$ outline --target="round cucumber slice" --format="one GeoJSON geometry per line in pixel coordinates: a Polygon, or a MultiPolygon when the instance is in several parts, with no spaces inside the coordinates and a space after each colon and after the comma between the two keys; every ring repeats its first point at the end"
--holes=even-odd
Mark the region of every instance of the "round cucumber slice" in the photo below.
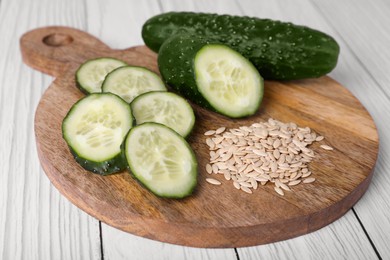
{"type": "Polygon", "coordinates": [[[100,93],[98,94],[91,94],[83,98],[74,104],[64,119],[62,125],[62,130],[63,136],[76,160],[81,166],[88,170],[104,175],[123,170],[126,166],[126,162],[122,156],[120,147],[133,123],[133,119],[130,106],[126,102],[116,95],[109,93],[100,93]]]}
{"type": "Polygon", "coordinates": [[[82,64],[79,68],[76,73],[76,83],[80,90],[87,94],[92,93],[97,93],[101,92],[101,86],[107,74],[113,70],[119,67],[128,65],[124,62],[113,58],[107,58],[103,57],[105,58],[100,58],[89,60],[82,64]]]}
{"type": "Polygon", "coordinates": [[[212,107],[221,113],[230,117],[241,117],[254,114],[257,110],[262,100],[263,94],[263,80],[259,73],[253,65],[239,53],[224,45],[216,44],[210,44],[202,47],[197,53],[194,60],[195,79],[199,91],[205,99],[209,102],[212,107]]]}
{"type": "Polygon", "coordinates": [[[192,108],[185,99],[173,93],[169,92],[154,91],[152,92],[144,93],[133,100],[131,104],[132,111],[138,125],[145,122],[153,122],[160,123],[171,128],[185,138],[191,131],[195,122],[195,116],[192,108]]]}
{"type": "Polygon", "coordinates": [[[191,194],[197,182],[197,164],[194,152],[184,138],[171,129],[163,125],[156,123],[146,123],[133,127],[129,132],[124,144],[125,154],[131,173],[146,187],[155,194],[162,197],[177,198],[182,198],[191,194]]]}
{"type": "Polygon", "coordinates": [[[158,75],[145,68],[141,67],[131,66],[125,66],[117,69],[108,74],[103,83],[102,88],[102,92],[110,92],[116,94],[122,98],[129,103],[136,97],[141,94],[151,91],[166,91],[166,87],[158,75]]]}

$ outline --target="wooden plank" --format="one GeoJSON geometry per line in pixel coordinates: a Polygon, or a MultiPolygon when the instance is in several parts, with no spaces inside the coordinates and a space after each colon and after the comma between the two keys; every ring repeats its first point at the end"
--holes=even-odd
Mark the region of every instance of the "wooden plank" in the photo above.
{"type": "Polygon", "coordinates": [[[233,249],[209,249],[188,247],[164,243],[132,235],[106,225],[102,225],[102,229],[104,252],[104,259],[110,259],[117,260],[130,258],[135,260],[148,259],[152,260],[167,259],[186,259],[190,260],[205,259],[213,259],[218,260],[220,259],[235,260],[236,256],[233,249]]]}
{"type": "Polygon", "coordinates": [[[390,4],[388,1],[378,0],[370,3],[362,0],[351,2],[346,2],[339,4],[336,0],[321,3],[314,1],[313,3],[318,11],[327,21],[331,27],[338,31],[339,36],[352,51],[355,56],[355,60],[366,69],[367,73],[372,76],[382,90],[389,96],[390,94],[390,89],[387,87],[390,81],[390,76],[388,72],[390,65],[390,51],[388,47],[390,43],[390,37],[389,30],[390,18],[388,14],[390,11],[390,4]],[[333,8],[336,3],[338,8],[333,8]],[[328,10],[333,10],[330,14],[328,10]],[[349,12],[344,13],[345,9],[349,12]]]}
{"type": "Polygon", "coordinates": [[[390,183],[390,177],[388,173],[390,166],[390,120],[389,116],[390,108],[390,77],[388,71],[390,64],[390,36],[388,32],[390,5],[388,1],[364,2],[366,1],[348,2],[328,1],[324,2],[315,1],[315,5],[321,14],[338,34],[339,38],[345,43],[345,49],[352,50],[349,54],[350,60],[341,64],[345,69],[334,75],[341,80],[350,82],[356,95],[366,106],[372,115],[377,125],[380,137],[380,151],[374,177],[370,188],[367,193],[355,207],[356,211],[366,230],[381,256],[385,259],[390,257],[390,249],[387,242],[390,238],[390,221],[389,217],[390,207],[390,196],[388,190],[390,183]],[[337,3],[337,8],[333,7],[337,3]]]}
{"type": "Polygon", "coordinates": [[[237,249],[240,259],[244,260],[251,259],[338,259],[377,259],[375,253],[369,246],[361,242],[365,235],[351,210],[350,210],[343,218],[338,220],[332,224],[316,232],[293,239],[279,242],[263,246],[237,249]],[[362,245],[361,247],[357,245],[362,245]]]}
{"type": "Polygon", "coordinates": [[[29,29],[46,24],[57,23],[63,23],[73,26],[82,26],[79,19],[84,7],[77,1],[68,1],[69,5],[62,6],[63,1],[42,1],[38,2],[24,1],[10,1],[2,0],[0,8],[0,29],[3,39],[0,43],[0,52],[4,54],[0,56],[0,141],[1,145],[0,154],[1,164],[0,179],[0,259],[100,259],[100,243],[98,222],[79,210],[64,198],[52,186],[40,167],[37,156],[33,128],[33,123],[35,108],[44,90],[53,79],[33,71],[22,63],[18,44],[20,35],[29,29]]]}

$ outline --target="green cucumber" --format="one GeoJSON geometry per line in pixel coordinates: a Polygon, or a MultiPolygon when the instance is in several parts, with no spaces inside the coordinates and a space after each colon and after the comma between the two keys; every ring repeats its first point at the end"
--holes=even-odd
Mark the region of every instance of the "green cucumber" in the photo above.
{"type": "Polygon", "coordinates": [[[140,124],[147,122],[154,122],[163,124],[171,128],[184,137],[188,136],[194,126],[195,120],[195,116],[192,108],[186,100],[175,94],[170,92],[152,91],[143,94],[137,97],[132,101],[131,106],[133,114],[137,123],[140,124]]]}
{"type": "Polygon", "coordinates": [[[136,179],[152,192],[158,196],[170,198],[182,198],[191,194],[197,183],[197,163],[194,152],[184,138],[171,129],[161,124],[155,123],[145,123],[134,127],[129,132],[124,143],[124,152],[130,171],[136,179]]]}
{"type": "Polygon", "coordinates": [[[113,58],[104,57],[102,58],[92,59],[85,62],[80,66],[76,72],[76,84],[79,89],[85,94],[102,92],[101,89],[101,85],[107,74],[113,70],[119,67],[128,65],[124,62],[113,58]]]}
{"type": "Polygon", "coordinates": [[[120,171],[126,168],[127,164],[122,155],[121,150],[121,146],[127,133],[133,124],[133,119],[130,105],[116,95],[109,93],[96,93],[88,95],[77,102],[73,105],[64,119],[62,125],[62,133],[64,138],[76,160],[83,168],[98,174],[105,175],[120,171]]]}
{"type": "Polygon", "coordinates": [[[185,33],[201,35],[227,45],[240,53],[252,62],[265,79],[271,79],[286,80],[318,77],[327,74],[336,67],[339,51],[339,45],[332,37],[322,32],[304,26],[300,26],[289,23],[267,19],[201,13],[181,12],[171,12],[158,15],[151,18],[143,25],[142,36],[146,45],[157,53],[164,41],[173,35],[180,33],[185,33]]]}
{"type": "Polygon", "coordinates": [[[157,74],[147,69],[142,67],[132,66],[124,66],[126,67],[121,67],[114,70],[107,75],[102,85],[102,92],[110,92],[116,94],[122,98],[129,103],[136,97],[141,94],[151,91],[166,91],[166,88],[163,82],[157,74]]]}
{"type": "Polygon", "coordinates": [[[186,98],[203,107],[212,110],[229,117],[236,118],[252,115],[257,111],[263,96],[263,79],[253,65],[239,53],[224,45],[212,43],[208,39],[201,36],[197,36],[185,34],[179,34],[170,38],[161,46],[158,57],[158,63],[161,74],[166,83],[176,91],[186,98]]]}

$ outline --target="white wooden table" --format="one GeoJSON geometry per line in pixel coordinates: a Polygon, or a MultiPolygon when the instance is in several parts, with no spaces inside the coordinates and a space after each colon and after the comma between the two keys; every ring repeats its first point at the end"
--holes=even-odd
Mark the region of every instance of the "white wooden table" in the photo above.
{"type": "Polygon", "coordinates": [[[390,259],[390,175],[390,16],[390,0],[327,1],[293,0],[286,1],[232,0],[127,0],[101,1],[85,0],[0,0],[0,259],[379,259],[390,259]],[[129,234],[110,227],[91,217],[73,205],[52,186],[40,166],[36,151],[33,127],[34,112],[42,93],[50,85],[52,78],[30,68],[22,63],[19,47],[19,38],[24,32],[41,26],[56,25],[70,26],[86,31],[99,38],[113,48],[123,48],[143,44],[140,31],[143,23],[153,15],[172,10],[185,10],[245,15],[282,20],[309,26],[324,31],[336,38],[342,48],[338,65],[330,75],[349,89],[366,107],[376,122],[380,138],[380,151],[372,182],[366,194],[347,214],[333,223],[313,233],[289,240],[271,244],[237,249],[202,249],[179,246],[154,241],[129,234]]]}

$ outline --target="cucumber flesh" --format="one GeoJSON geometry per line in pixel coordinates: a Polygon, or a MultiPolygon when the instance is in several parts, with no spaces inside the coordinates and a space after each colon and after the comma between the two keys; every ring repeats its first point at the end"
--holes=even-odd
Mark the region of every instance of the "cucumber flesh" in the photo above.
{"type": "Polygon", "coordinates": [[[263,81],[260,75],[253,65],[241,55],[224,45],[205,45],[196,55],[194,65],[196,81],[199,91],[215,110],[231,117],[240,117],[254,114],[257,110],[262,99],[263,93],[263,81]]]}
{"type": "Polygon", "coordinates": [[[166,92],[154,91],[152,92],[145,93],[132,100],[131,107],[137,124],[141,124],[147,122],[153,122],[160,123],[169,127],[185,138],[191,131],[195,122],[195,116],[192,108],[185,99],[171,92],[166,92]]]}
{"type": "Polygon", "coordinates": [[[121,145],[127,133],[132,126],[133,120],[130,106],[118,96],[110,93],[99,93],[97,94],[91,94],[83,98],[74,104],[64,119],[62,125],[62,130],[63,136],[76,160],[81,166],[90,171],[104,175],[119,171],[125,169],[126,163],[121,154],[121,145]]]}
{"type": "Polygon", "coordinates": [[[113,58],[107,58],[103,57],[105,58],[100,58],[89,60],[82,64],[79,68],[76,73],[76,83],[80,90],[86,94],[93,93],[97,93],[101,92],[101,86],[107,74],[113,70],[119,67],[128,65],[124,62],[113,58]]]}
{"type": "Polygon", "coordinates": [[[166,91],[166,88],[163,82],[158,75],[145,68],[141,67],[131,66],[126,66],[114,70],[107,75],[102,85],[102,92],[110,92],[116,94],[122,98],[129,103],[136,97],[141,94],[151,91],[166,91]]]}
{"type": "Polygon", "coordinates": [[[171,129],[163,125],[156,123],[145,123],[132,128],[129,132],[124,144],[124,152],[131,172],[137,180],[138,180],[147,188],[155,194],[162,197],[175,198],[182,198],[191,194],[197,182],[197,164],[194,153],[189,145],[184,138],[171,129]]]}

